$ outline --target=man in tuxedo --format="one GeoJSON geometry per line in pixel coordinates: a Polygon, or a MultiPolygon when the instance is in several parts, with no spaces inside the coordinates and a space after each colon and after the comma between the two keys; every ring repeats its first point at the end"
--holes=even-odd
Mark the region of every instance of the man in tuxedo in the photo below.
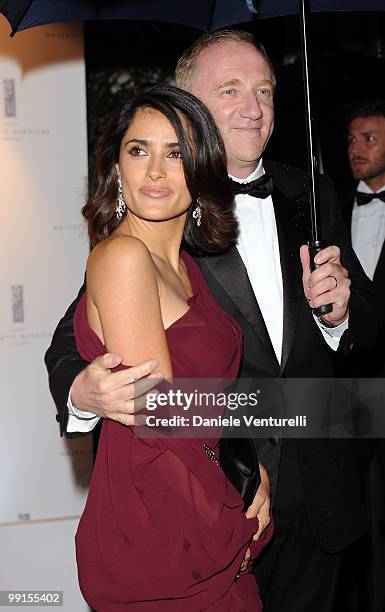
{"type": "MultiPolygon", "coordinates": [[[[385,306],[385,100],[363,100],[348,106],[346,119],[349,163],[354,181],[340,189],[339,197],[344,217],[350,232],[351,243],[368,277],[372,279],[375,288],[385,306]]],[[[366,483],[368,466],[370,467],[367,495],[370,519],[370,531],[351,552],[349,556],[358,570],[362,592],[366,594],[366,608],[368,612],[381,612],[385,607],[385,586],[383,578],[385,563],[385,440],[381,438],[364,441],[355,446],[360,457],[362,482],[366,483]]],[[[385,377],[385,331],[383,328],[370,350],[358,355],[353,354],[341,363],[341,373],[347,377],[385,377]]],[[[384,421],[376,429],[383,437],[384,431],[384,421]]]]}
{"type": "MultiPolygon", "coordinates": [[[[197,258],[199,265],[213,294],[224,309],[240,323],[244,336],[244,353],[240,375],[252,378],[307,377],[332,377],[335,352],[344,353],[369,347],[377,332],[381,307],[349,244],[349,239],[335,203],[334,190],[326,177],[321,180],[322,226],[329,246],[316,256],[320,267],[310,274],[307,241],[308,220],[306,210],[308,182],[303,172],[261,159],[272,132],[274,119],[273,96],[275,81],[272,67],[264,49],[246,33],[225,31],[203,36],[179,61],[176,73],[177,84],[199,97],[213,114],[225,142],[229,174],[234,182],[236,208],[240,224],[238,245],[223,255],[197,258]],[[318,320],[311,310],[329,302],[333,311],[318,320]]],[[[276,500],[274,510],[276,533],[272,544],[256,565],[256,574],[268,612],[332,611],[339,566],[339,552],[364,532],[366,519],[348,446],[341,440],[283,440],[274,437],[257,443],[260,457],[269,474],[276,500]]],[[[130,423],[132,379],[149,373],[157,364],[142,364],[138,369],[111,375],[108,369],[119,362],[119,356],[105,356],[86,368],[74,348],[72,318],[75,302],[60,323],[46,357],[51,390],[58,408],[62,428],[71,431],[90,428],[99,415],[130,423]],[[66,404],[70,388],[72,403],[66,404]]]]}
{"type": "MultiPolygon", "coordinates": [[[[385,304],[385,100],[372,101],[365,100],[347,107],[348,157],[354,182],[342,188],[339,197],[346,223],[350,230],[351,244],[367,276],[372,279],[375,288],[385,304]]],[[[364,358],[356,359],[352,355],[351,363],[357,376],[385,377],[385,352],[384,348],[385,336],[384,332],[378,337],[374,346],[366,353],[364,358]]]]}

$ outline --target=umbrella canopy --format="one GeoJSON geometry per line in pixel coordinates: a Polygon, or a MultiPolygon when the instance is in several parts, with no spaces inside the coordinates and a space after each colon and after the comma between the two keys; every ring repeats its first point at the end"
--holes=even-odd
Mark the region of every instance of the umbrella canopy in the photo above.
{"type": "MultiPolygon", "coordinates": [[[[182,2],[180,0],[18,0],[0,0],[0,11],[8,20],[14,33],[34,26],[57,22],[97,20],[121,20],[128,19],[158,21],[163,21],[185,25],[204,31],[214,31],[224,27],[251,21],[255,19],[298,14],[299,9],[298,0],[195,0],[191,2],[182,2]]],[[[310,9],[315,12],[340,11],[385,11],[384,0],[311,0],[310,9]]]]}

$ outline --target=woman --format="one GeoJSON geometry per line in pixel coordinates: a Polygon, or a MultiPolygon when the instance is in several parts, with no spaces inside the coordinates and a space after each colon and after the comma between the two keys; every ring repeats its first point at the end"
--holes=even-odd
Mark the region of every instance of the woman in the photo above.
{"type": "MultiPolygon", "coordinates": [[[[126,366],[154,357],[167,378],[231,378],[237,375],[242,348],[240,328],[216,304],[191,256],[180,250],[182,239],[193,252],[219,252],[235,242],[237,229],[233,213],[233,196],[226,175],[224,148],[216,126],[206,108],[192,95],[165,84],[149,89],[124,106],[106,129],[97,153],[97,189],[84,208],[92,249],[87,265],[87,290],[77,308],[74,321],[78,351],[88,361],[107,350],[123,355],[126,366]]],[[[132,429],[110,420],[104,421],[88,499],[76,537],[80,586],[88,603],[99,612],[134,610],[240,611],[261,609],[254,576],[245,573],[235,580],[258,526],[257,518],[247,518],[242,511],[242,499],[221,470],[216,459],[218,439],[139,438],[132,429]]]]}

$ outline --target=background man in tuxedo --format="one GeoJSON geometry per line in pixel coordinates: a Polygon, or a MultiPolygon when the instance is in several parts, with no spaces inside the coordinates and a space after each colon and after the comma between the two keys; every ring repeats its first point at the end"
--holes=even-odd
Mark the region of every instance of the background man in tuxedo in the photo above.
{"type": "MultiPolygon", "coordinates": [[[[340,190],[339,197],[346,223],[349,229],[352,246],[367,274],[385,305],[385,100],[364,100],[348,106],[346,120],[349,163],[354,181],[340,190]]],[[[368,612],[379,612],[385,609],[385,585],[383,580],[385,564],[385,442],[383,438],[356,442],[356,449],[361,459],[361,480],[366,483],[368,466],[371,461],[367,495],[370,523],[369,533],[351,553],[350,557],[359,573],[361,589],[366,595],[366,608],[368,612]]],[[[378,334],[375,344],[367,351],[358,355],[353,354],[341,363],[342,374],[347,377],[385,377],[385,329],[378,334]]],[[[379,431],[384,432],[383,422],[379,431]]]]}
{"type": "MultiPolygon", "coordinates": [[[[244,335],[244,355],[240,375],[247,377],[332,377],[334,352],[347,353],[370,345],[378,330],[379,304],[349,244],[349,239],[336,207],[333,189],[326,178],[321,181],[322,219],[325,235],[331,245],[318,255],[318,262],[325,264],[310,274],[307,246],[306,179],[302,172],[267,161],[262,162],[262,155],[273,130],[274,111],[273,106],[274,78],[273,69],[263,48],[255,43],[250,35],[240,32],[220,32],[204,37],[180,58],[176,72],[177,84],[199,97],[211,111],[224,137],[230,177],[235,181],[236,204],[240,225],[239,244],[224,255],[198,258],[198,262],[210,288],[222,307],[241,324],[244,335]],[[333,310],[321,320],[315,319],[311,309],[332,302],[333,310]],[[254,180],[263,176],[256,186],[254,180]]],[[[276,498],[275,511],[276,534],[272,545],[261,558],[255,571],[269,612],[332,611],[339,564],[339,552],[363,533],[366,520],[347,443],[338,440],[294,441],[272,438],[258,443],[261,461],[267,468],[276,498]]],[[[107,369],[120,362],[117,356],[105,356],[86,368],[74,349],[72,318],[75,302],[60,323],[46,357],[52,393],[56,402],[62,427],[70,431],[91,428],[95,419],[88,412],[130,423],[132,378],[149,374],[155,364],[148,363],[129,371],[111,375],[107,369]],[[85,412],[69,407],[70,417],[66,406],[71,383],[72,404],[85,412]]]]}
{"type": "MultiPolygon", "coordinates": [[[[373,284],[385,305],[385,100],[372,101],[366,99],[347,108],[348,155],[354,182],[341,191],[340,200],[347,225],[350,229],[352,246],[367,276],[373,280],[373,284]]],[[[378,337],[375,345],[365,355],[355,360],[355,371],[358,376],[385,377],[385,334],[378,337]]]]}

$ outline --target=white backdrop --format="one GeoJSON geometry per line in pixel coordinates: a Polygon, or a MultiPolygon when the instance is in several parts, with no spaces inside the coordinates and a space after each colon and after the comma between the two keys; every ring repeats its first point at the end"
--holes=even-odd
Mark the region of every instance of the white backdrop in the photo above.
{"type": "Polygon", "coordinates": [[[87,184],[87,160],[85,74],[82,25],[78,24],[54,24],[19,33],[14,39],[9,39],[9,24],[0,16],[0,390],[1,412],[0,447],[0,549],[7,552],[7,568],[0,560],[0,589],[64,589],[64,609],[73,612],[84,609],[74,578],[73,534],[76,528],[76,517],[82,512],[92,462],[90,441],[84,438],[69,442],[59,438],[54,405],[49,394],[43,356],[58,320],[75,295],[82,281],[88,247],[80,212],[87,184]],[[34,552],[23,556],[23,549],[34,552]],[[11,573],[16,566],[20,572],[11,573]]]}

